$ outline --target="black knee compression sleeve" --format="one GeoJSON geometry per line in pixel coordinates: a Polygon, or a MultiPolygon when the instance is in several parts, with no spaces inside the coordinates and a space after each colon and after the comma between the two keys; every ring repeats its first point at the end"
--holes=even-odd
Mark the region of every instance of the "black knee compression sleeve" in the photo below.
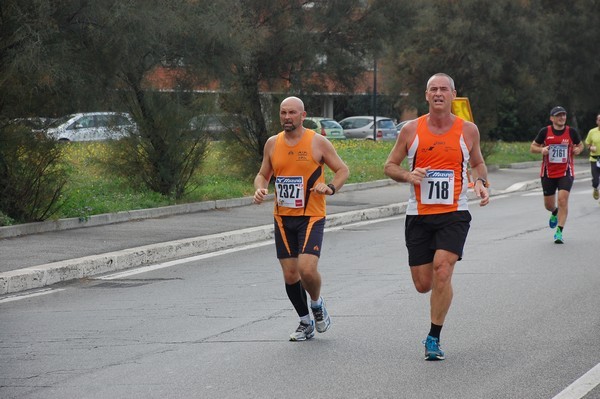
{"type": "Polygon", "coordinates": [[[291,285],[285,284],[288,297],[293,305],[299,316],[302,317],[308,315],[309,313],[307,302],[307,294],[302,286],[301,281],[299,281],[291,285]]]}

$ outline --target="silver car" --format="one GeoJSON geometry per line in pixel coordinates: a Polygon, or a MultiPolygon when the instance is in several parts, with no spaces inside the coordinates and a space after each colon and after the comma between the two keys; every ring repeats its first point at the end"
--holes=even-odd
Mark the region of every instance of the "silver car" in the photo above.
{"type": "Polygon", "coordinates": [[[129,114],[125,113],[107,112],[94,112],[92,113],[81,113],[69,115],[58,119],[49,125],[46,131],[47,136],[56,140],[63,141],[90,141],[114,139],[119,139],[129,135],[133,132],[137,130],[137,126],[129,114]]]}
{"type": "MultiPolygon", "coordinates": [[[[341,120],[340,123],[344,130],[344,134],[347,139],[373,139],[373,128],[374,120],[373,116],[352,116],[341,120]]],[[[376,139],[388,141],[396,140],[398,133],[393,120],[391,118],[383,117],[376,117],[376,139]]]]}
{"type": "Polygon", "coordinates": [[[345,139],[342,126],[337,122],[331,118],[317,117],[306,117],[303,123],[303,127],[313,130],[329,139],[345,139]]]}
{"type": "Polygon", "coordinates": [[[396,125],[396,130],[397,128],[398,134],[399,134],[403,126],[411,120],[405,120],[401,122],[396,125]]]}

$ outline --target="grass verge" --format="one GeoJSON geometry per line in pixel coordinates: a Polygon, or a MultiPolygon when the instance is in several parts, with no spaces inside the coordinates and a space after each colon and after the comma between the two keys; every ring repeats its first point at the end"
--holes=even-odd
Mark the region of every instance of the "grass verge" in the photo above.
{"type": "MultiPolygon", "coordinates": [[[[100,141],[91,143],[71,143],[65,148],[68,162],[72,165],[73,173],[61,199],[63,206],[55,218],[66,218],[77,217],[83,220],[92,215],[139,209],[144,209],[177,204],[249,196],[254,192],[253,177],[240,177],[240,173],[223,164],[225,149],[222,142],[212,142],[202,168],[193,179],[193,185],[182,200],[176,201],[145,189],[132,188],[122,179],[107,175],[99,161],[109,159],[108,146],[100,141]]],[[[353,140],[332,141],[338,153],[350,168],[351,173],[347,183],[357,183],[384,179],[383,166],[394,143],[353,140]]],[[[529,153],[529,143],[496,143],[487,157],[486,163],[502,165],[519,162],[540,160],[538,155],[529,153]]],[[[331,173],[327,170],[327,179],[331,179],[331,173]]]]}

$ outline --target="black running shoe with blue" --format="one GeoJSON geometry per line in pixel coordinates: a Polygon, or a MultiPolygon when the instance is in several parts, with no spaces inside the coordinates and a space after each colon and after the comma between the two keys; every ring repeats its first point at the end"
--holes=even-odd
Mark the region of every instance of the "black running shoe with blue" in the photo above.
{"type": "Polygon", "coordinates": [[[429,336],[427,336],[426,340],[422,342],[425,346],[425,360],[431,361],[432,360],[445,360],[445,355],[441,348],[439,344],[439,339],[429,336]]]}

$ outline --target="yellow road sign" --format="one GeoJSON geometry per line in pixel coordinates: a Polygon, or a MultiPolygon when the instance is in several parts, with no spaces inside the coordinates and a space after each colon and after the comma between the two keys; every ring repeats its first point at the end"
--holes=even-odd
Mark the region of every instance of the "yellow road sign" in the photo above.
{"type": "Polygon", "coordinates": [[[469,100],[467,97],[458,97],[453,100],[452,105],[452,113],[465,120],[472,122],[474,122],[469,100]]]}
{"type": "MultiPolygon", "coordinates": [[[[467,97],[458,97],[453,100],[452,105],[452,113],[461,118],[470,122],[474,122],[469,100],[467,97]]],[[[474,184],[471,178],[470,168],[469,166],[467,173],[469,183],[467,187],[472,188],[474,184]]]]}

